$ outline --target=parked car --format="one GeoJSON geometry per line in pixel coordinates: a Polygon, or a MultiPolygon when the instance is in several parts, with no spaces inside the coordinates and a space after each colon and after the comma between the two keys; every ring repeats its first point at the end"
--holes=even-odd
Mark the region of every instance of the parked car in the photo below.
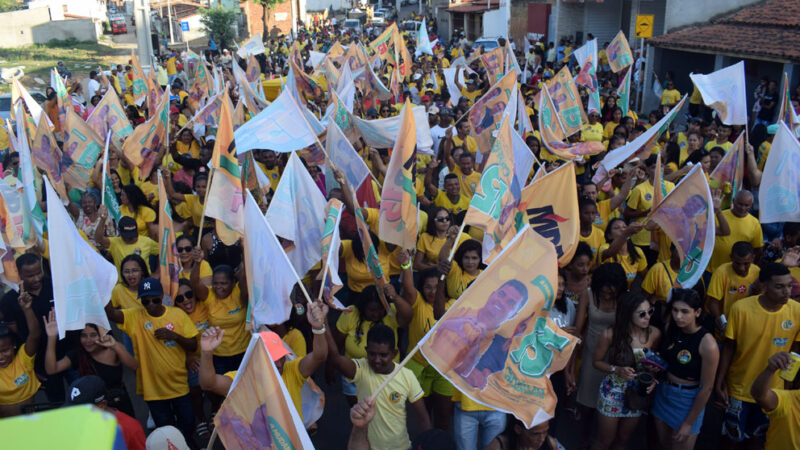
{"type": "Polygon", "coordinates": [[[362,32],[361,21],[358,19],[345,19],[343,26],[345,32],[350,31],[356,34],[361,34],[362,32]]]}
{"type": "Polygon", "coordinates": [[[117,34],[127,34],[127,26],[126,21],[124,17],[116,17],[111,20],[111,24],[112,34],[116,35],[117,34]]]}
{"type": "MultiPolygon", "coordinates": [[[[0,119],[4,122],[6,119],[11,120],[11,93],[0,95],[0,119]]],[[[28,91],[34,100],[41,105],[45,102],[46,98],[44,93],[39,91],[28,91]]]]}
{"type": "Polygon", "coordinates": [[[409,21],[404,21],[402,25],[402,31],[408,32],[414,34],[418,33],[419,30],[422,24],[422,22],[411,20],[407,20],[409,21]]]}
{"type": "Polygon", "coordinates": [[[385,23],[385,17],[383,12],[379,11],[375,11],[373,12],[372,21],[373,25],[379,26],[383,26],[385,23]]]}
{"type": "Polygon", "coordinates": [[[483,51],[486,52],[490,51],[500,46],[499,41],[498,43],[498,38],[488,37],[482,37],[484,38],[477,39],[472,46],[472,50],[475,51],[479,46],[483,46],[483,51]]]}

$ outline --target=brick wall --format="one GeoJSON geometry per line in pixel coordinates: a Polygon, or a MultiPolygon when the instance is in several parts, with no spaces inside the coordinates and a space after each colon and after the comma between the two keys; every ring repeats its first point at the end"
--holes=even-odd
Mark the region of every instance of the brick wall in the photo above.
{"type": "Polygon", "coordinates": [[[259,33],[275,37],[279,34],[286,34],[290,33],[292,21],[291,0],[287,0],[268,10],[266,20],[266,34],[264,24],[262,20],[263,11],[262,6],[249,0],[240,4],[246,16],[246,21],[248,28],[249,34],[259,33]]]}

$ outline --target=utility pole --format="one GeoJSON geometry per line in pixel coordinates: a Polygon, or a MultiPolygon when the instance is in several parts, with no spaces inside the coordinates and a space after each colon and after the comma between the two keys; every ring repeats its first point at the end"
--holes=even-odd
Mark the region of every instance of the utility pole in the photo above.
{"type": "Polygon", "coordinates": [[[153,53],[150,25],[150,17],[149,0],[134,0],[134,15],[136,18],[136,33],[138,48],[138,57],[143,69],[148,73],[151,68],[153,53]]]}
{"type": "Polygon", "coordinates": [[[173,28],[172,19],[171,3],[170,0],[167,0],[168,16],[168,23],[170,38],[170,44],[174,44],[173,28]]]}

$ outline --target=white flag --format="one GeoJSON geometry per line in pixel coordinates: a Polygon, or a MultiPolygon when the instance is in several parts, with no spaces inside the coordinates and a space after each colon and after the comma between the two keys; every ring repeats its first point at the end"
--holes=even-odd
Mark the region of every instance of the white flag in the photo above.
{"type": "Polygon", "coordinates": [[[598,60],[597,40],[596,38],[592,40],[587,42],[582,46],[574,51],[574,54],[577,61],[579,67],[583,67],[584,64],[591,56],[593,67],[596,73],[598,60]]]}
{"type": "MultiPolygon", "coordinates": [[[[356,126],[361,133],[367,145],[374,148],[393,148],[399,132],[401,123],[402,115],[382,119],[370,120],[365,120],[354,116],[354,122],[356,126]]],[[[417,136],[417,152],[424,154],[433,154],[433,143],[427,118],[427,114],[424,106],[417,106],[412,109],[415,121],[417,136]]]]}
{"type": "Polygon", "coordinates": [[[277,235],[294,243],[294,248],[288,252],[288,256],[298,274],[303,277],[322,258],[320,245],[324,228],[326,199],[300,160],[296,153],[292,153],[282,175],[265,217],[277,235]]]}
{"type": "Polygon", "coordinates": [[[244,214],[244,258],[253,324],[253,329],[257,329],[260,325],[269,325],[282,323],[289,319],[292,305],[290,295],[294,285],[298,280],[298,276],[269,224],[252,195],[248,190],[244,214]]]}
{"type": "Polygon", "coordinates": [[[342,171],[348,183],[356,190],[369,175],[369,168],[344,135],[335,121],[330,120],[328,124],[328,130],[326,140],[326,151],[331,161],[335,167],[342,171]]]}
{"type": "Polygon", "coordinates": [[[433,56],[432,45],[431,41],[430,41],[426,26],[426,21],[423,17],[423,20],[418,32],[418,36],[417,45],[415,52],[415,57],[419,57],[423,53],[433,56]]]}
{"type": "Polygon", "coordinates": [[[699,74],[689,74],[692,80],[702,96],[704,103],[717,111],[723,123],[728,125],[747,124],[747,102],[744,66],[744,61],[735,64],[707,75],[699,74]]]}
{"type": "Polygon", "coordinates": [[[250,55],[254,55],[258,54],[265,53],[265,48],[262,39],[261,33],[257,33],[252,35],[248,40],[242,43],[237,51],[237,55],[241,58],[245,58],[250,55]]]}
{"type": "Polygon", "coordinates": [[[50,237],[49,248],[51,267],[56,270],[51,270],[56,319],[58,325],[59,337],[63,339],[66,331],[83,329],[87,323],[93,323],[110,330],[109,324],[104,308],[110,300],[112,290],[118,279],[116,267],[94,250],[91,246],[79,233],[58,195],[45,176],[48,215],[47,224],[50,237]]]}
{"type": "Polygon", "coordinates": [[[302,149],[316,142],[318,138],[309,127],[297,102],[293,99],[289,89],[284,89],[282,93],[268,106],[254,117],[247,121],[234,132],[237,154],[242,154],[254,149],[267,149],[284,153],[302,149]]]}
{"type": "Polygon", "coordinates": [[[791,222],[800,222],[800,203],[798,195],[800,183],[800,144],[783,121],[778,123],[778,129],[764,168],[761,185],[759,191],[760,223],[791,222]]]}

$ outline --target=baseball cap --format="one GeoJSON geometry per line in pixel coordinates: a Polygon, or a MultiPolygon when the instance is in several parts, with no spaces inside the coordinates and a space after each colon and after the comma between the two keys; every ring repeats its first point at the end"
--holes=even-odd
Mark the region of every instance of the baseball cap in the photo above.
{"type": "Polygon", "coordinates": [[[180,110],[175,106],[170,106],[169,111],[170,114],[176,114],[180,113],[180,110]]]}
{"type": "Polygon", "coordinates": [[[66,400],[66,405],[95,404],[105,399],[106,386],[104,381],[99,377],[95,375],[88,375],[77,379],[70,385],[66,400]]]}
{"type": "Polygon", "coordinates": [[[170,425],[157,428],[146,438],[146,450],[189,450],[189,448],[184,437],[180,431],[173,426],[170,425]]]}
{"type": "Polygon", "coordinates": [[[150,277],[143,279],[139,284],[138,289],[138,298],[147,297],[155,297],[153,296],[161,297],[163,294],[163,289],[161,283],[157,279],[150,277]]]}
{"type": "Polygon", "coordinates": [[[768,135],[774,135],[777,133],[779,126],[776,122],[775,124],[768,125],[767,127],[767,131],[768,135]]]}
{"type": "Polygon", "coordinates": [[[421,97],[421,101],[430,101],[431,99],[432,98],[428,95],[424,95],[421,97]]]}
{"type": "Polygon", "coordinates": [[[440,113],[440,109],[436,106],[431,106],[428,110],[428,114],[431,115],[435,115],[440,113]]]}
{"type": "Polygon", "coordinates": [[[275,333],[271,331],[264,331],[259,333],[271,358],[275,361],[279,360],[290,353],[279,336],[275,333]]]}
{"type": "Polygon", "coordinates": [[[119,225],[120,236],[124,238],[131,238],[135,237],[138,233],[138,227],[136,221],[132,218],[128,216],[124,216],[119,220],[118,227],[119,225]]]}
{"type": "Polygon", "coordinates": [[[454,115],[451,109],[446,107],[444,107],[439,110],[439,114],[442,115],[454,116],[454,115]]]}

